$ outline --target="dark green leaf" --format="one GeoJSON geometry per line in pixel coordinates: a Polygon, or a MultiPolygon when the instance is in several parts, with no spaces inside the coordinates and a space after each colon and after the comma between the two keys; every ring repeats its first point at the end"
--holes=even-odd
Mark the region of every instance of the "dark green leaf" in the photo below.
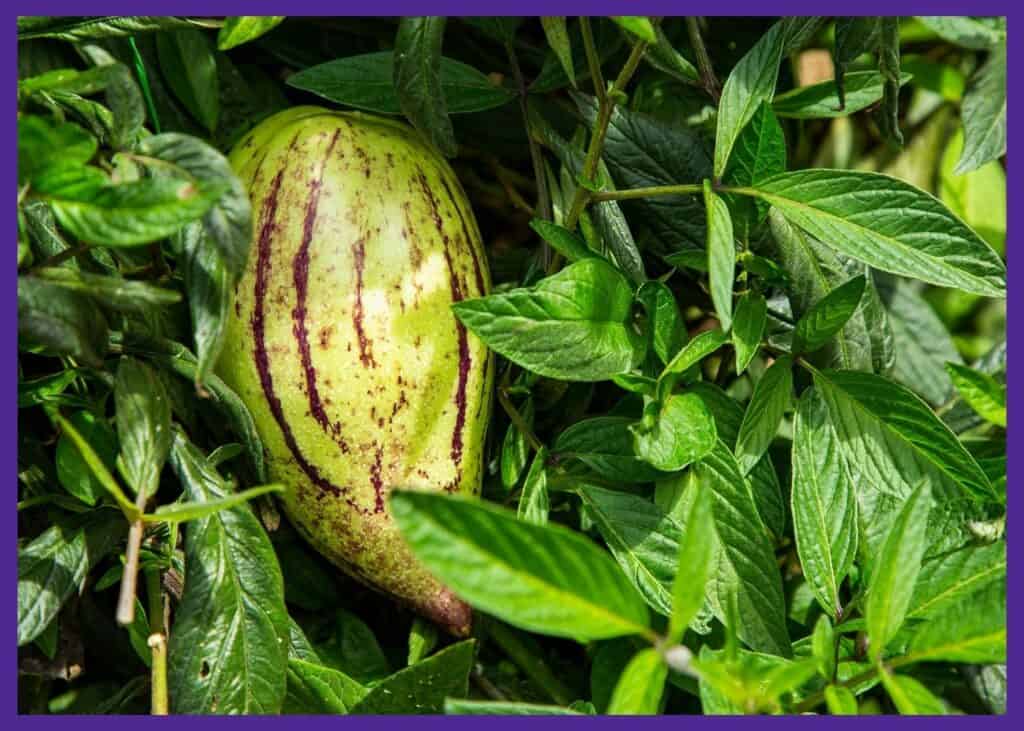
{"type": "Polygon", "coordinates": [[[18,329],[19,343],[26,347],[41,346],[56,354],[75,356],[85,365],[100,366],[107,347],[107,324],[103,315],[93,303],[83,296],[54,284],[35,277],[18,277],[18,329]]]}
{"type": "Polygon", "coordinates": [[[708,264],[711,298],[722,330],[728,331],[732,323],[732,301],[735,272],[736,249],[730,212],[724,201],[712,190],[710,180],[704,180],[704,197],[706,209],[708,264]]]}
{"type": "Polygon", "coordinates": [[[451,307],[461,321],[491,348],[519,365],[541,375],[571,381],[599,381],[629,370],[638,358],[643,341],[631,323],[633,292],[626,279],[610,264],[600,259],[585,259],[568,266],[555,275],[544,279],[536,286],[454,303],[451,307]]]}
{"type": "Polygon", "coordinates": [[[878,46],[878,67],[884,81],[882,105],[877,116],[882,134],[898,146],[903,145],[903,136],[899,126],[899,107],[898,100],[901,82],[900,59],[899,17],[883,16],[879,21],[878,46]]]}
{"type": "MultiPolygon", "coordinates": [[[[868,108],[877,103],[883,98],[885,79],[876,71],[863,71],[845,75],[845,106],[842,105],[834,81],[829,80],[797,88],[775,97],[771,107],[777,116],[785,118],[805,119],[845,117],[868,108]]],[[[900,80],[901,86],[910,81],[913,75],[907,73],[901,73],[900,80]]]]}
{"type": "MultiPolygon", "coordinates": [[[[287,664],[288,619],[284,603],[283,580],[272,546],[260,522],[245,504],[194,521],[185,530],[186,585],[170,633],[168,679],[173,713],[278,713],[284,700],[287,664]]],[[[199,450],[178,433],[175,437],[170,460],[189,500],[196,503],[224,499],[231,489],[199,450]]]]}
{"type": "Polygon", "coordinates": [[[663,363],[668,363],[675,357],[687,341],[688,335],[685,324],[672,291],[663,282],[652,280],[641,285],[635,298],[644,306],[647,316],[647,326],[653,351],[663,363]]]}
{"type": "Polygon", "coordinates": [[[121,449],[120,462],[122,475],[135,492],[150,496],[154,495],[159,485],[161,472],[170,450],[172,441],[170,402],[162,383],[148,366],[131,358],[124,357],[119,362],[114,390],[118,435],[121,449]]]}
{"type": "Polygon", "coordinates": [[[698,615],[703,605],[707,582],[712,573],[715,539],[710,491],[698,487],[687,517],[676,561],[675,577],[672,586],[672,604],[668,637],[669,642],[681,641],[686,628],[698,615]]]}
{"type": "MultiPolygon", "coordinates": [[[[55,456],[55,465],[58,479],[63,487],[71,494],[92,507],[103,496],[106,490],[102,483],[93,473],[89,465],[79,452],[70,436],[63,433],[58,441],[55,456]]],[[[79,411],[72,414],[69,419],[73,426],[90,445],[108,469],[113,471],[117,455],[117,440],[113,431],[107,422],[88,411],[79,411]]]]}
{"type": "MultiPolygon", "coordinates": [[[[518,482],[523,470],[526,466],[529,453],[525,435],[514,423],[510,423],[505,435],[502,446],[500,467],[502,484],[506,490],[511,490],[518,482]]],[[[519,413],[528,425],[532,426],[534,415],[533,397],[524,401],[519,413]]]]}
{"type": "Polygon", "coordinates": [[[567,29],[565,16],[540,17],[543,30],[549,46],[554,52],[566,75],[574,87],[576,86],[571,42],[567,29]]]}
{"type": "Polygon", "coordinates": [[[33,275],[56,285],[64,289],[86,295],[103,305],[114,309],[129,312],[143,312],[150,306],[165,306],[175,304],[181,300],[181,295],[176,291],[162,288],[144,281],[124,279],[120,277],[92,274],[65,267],[42,267],[33,270],[33,275]]]}
{"type": "MultiPolygon", "coordinates": [[[[393,79],[394,55],[390,50],[341,58],[302,70],[288,78],[287,85],[305,90],[339,104],[384,114],[402,115],[402,109],[393,79]]],[[[442,57],[440,68],[440,81],[449,114],[480,112],[504,105],[514,98],[510,91],[494,83],[475,68],[450,58],[442,57]]]]}
{"type": "Polygon", "coordinates": [[[203,27],[204,22],[196,19],[168,16],[104,16],[100,17],[76,16],[44,16],[38,17],[19,18],[18,39],[52,38],[72,42],[94,39],[115,38],[156,31],[193,27],[203,27]]]}
{"type": "Polygon", "coordinates": [[[662,378],[672,374],[684,374],[695,365],[727,343],[729,338],[722,329],[716,328],[712,330],[705,330],[696,336],[679,351],[676,355],[666,366],[662,374],[662,378]]]}
{"type": "Polygon", "coordinates": [[[538,233],[541,237],[570,262],[592,257],[600,257],[597,253],[588,248],[585,242],[567,229],[555,223],[542,219],[534,218],[530,223],[531,228],[538,233]]]}
{"type": "Polygon", "coordinates": [[[173,32],[156,34],[156,44],[162,75],[177,98],[192,115],[211,133],[216,129],[220,112],[220,93],[213,45],[205,33],[191,28],[173,32]]]}
{"type": "MultiPolygon", "coordinates": [[[[784,133],[769,104],[762,104],[744,128],[736,142],[723,178],[724,182],[730,185],[747,186],[752,185],[786,170],[786,147],[784,133]]],[[[741,196],[725,195],[733,220],[734,229],[738,238],[744,241],[749,240],[754,229],[767,215],[769,207],[762,201],[741,196]]]]}
{"type": "Polygon", "coordinates": [[[469,674],[473,664],[476,641],[468,640],[450,646],[423,661],[400,671],[386,678],[372,688],[362,700],[351,709],[352,714],[422,714],[443,712],[445,699],[449,697],[462,698],[467,695],[469,674]]]}
{"type": "Polygon", "coordinates": [[[831,340],[847,323],[860,306],[866,286],[866,278],[856,277],[830,291],[825,297],[814,303],[797,323],[794,332],[792,350],[794,354],[801,354],[818,350],[831,340]]]}
{"type": "Polygon", "coordinates": [[[736,354],[736,369],[737,375],[741,375],[759,350],[767,319],[767,304],[763,295],[758,292],[748,291],[739,298],[735,309],[731,336],[736,354]]]}
{"type": "Polygon", "coordinates": [[[557,439],[553,449],[559,458],[577,458],[601,477],[610,480],[629,483],[650,482],[659,479],[664,474],[637,458],[633,446],[633,436],[629,429],[635,421],[624,417],[606,416],[579,421],[563,431],[557,439]]]}
{"type": "Polygon", "coordinates": [[[447,110],[446,95],[441,83],[441,52],[446,19],[442,16],[418,16],[401,18],[396,38],[393,66],[393,84],[403,113],[424,136],[446,156],[453,157],[457,151],[454,134],[447,110]]]}
{"type": "Polygon", "coordinates": [[[647,611],[643,601],[607,554],[583,537],[559,525],[537,526],[519,521],[512,512],[465,498],[413,491],[392,492],[391,511],[400,531],[417,558],[439,579],[474,606],[527,630],[584,641],[647,632],[647,611]]]}

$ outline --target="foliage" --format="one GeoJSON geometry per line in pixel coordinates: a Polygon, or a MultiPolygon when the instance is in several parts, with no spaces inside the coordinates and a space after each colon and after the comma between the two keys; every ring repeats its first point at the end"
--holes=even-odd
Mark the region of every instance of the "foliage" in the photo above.
{"type": "Polygon", "coordinates": [[[1006,223],[1006,24],[1003,18],[506,18],[72,17],[19,17],[18,148],[19,708],[26,712],[622,714],[1003,712],[1006,701],[1006,223]],[[476,610],[474,638],[458,642],[327,565],[277,512],[259,438],[246,405],[214,373],[235,288],[250,256],[254,208],[224,154],[266,115],[306,102],[399,116],[449,159],[474,204],[495,281],[493,293],[452,306],[462,324],[497,354],[497,410],[490,425],[482,501],[393,488],[388,507],[417,558],[476,610]]]}

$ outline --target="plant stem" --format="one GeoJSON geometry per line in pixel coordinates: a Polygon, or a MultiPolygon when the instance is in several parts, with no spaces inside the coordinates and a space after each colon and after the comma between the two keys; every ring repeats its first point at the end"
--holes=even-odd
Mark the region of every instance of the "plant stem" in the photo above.
{"type": "Polygon", "coordinates": [[[680,185],[657,186],[611,191],[595,192],[591,194],[591,201],[598,202],[616,200],[627,200],[668,195],[701,194],[703,190],[701,184],[678,184],[680,185]]]}
{"type": "MultiPolygon", "coordinates": [[[[611,91],[599,99],[598,115],[585,158],[582,173],[584,179],[591,180],[595,178],[600,160],[608,125],[615,106],[615,99],[622,93],[635,72],[647,48],[647,43],[640,41],[634,45],[629,57],[612,86],[611,91]]],[[[581,185],[577,185],[572,203],[566,218],[565,227],[571,231],[574,230],[580,216],[589,199],[589,191],[581,185]]]]}
{"type": "Polygon", "coordinates": [[[703,86],[716,104],[720,101],[721,89],[702,38],[696,17],[688,16],[686,22],[691,45],[696,56],[703,86]]]}
{"type": "Polygon", "coordinates": [[[143,58],[137,47],[134,37],[129,36],[128,40],[133,55],[133,59],[137,76],[139,80],[139,84],[154,130],[157,134],[161,134],[161,127],[150,86],[148,75],[143,58]]]}
{"type": "Polygon", "coordinates": [[[547,187],[547,181],[541,151],[539,145],[529,131],[529,121],[527,103],[527,89],[513,44],[507,41],[506,46],[507,52],[519,93],[520,108],[527,134],[528,146],[533,167],[537,191],[537,202],[534,209],[536,216],[549,221],[551,217],[550,198],[547,187]]]}
{"type": "Polygon", "coordinates": [[[167,656],[167,644],[164,624],[165,616],[165,598],[162,588],[160,571],[157,567],[146,570],[147,590],[149,606],[150,634],[148,641],[152,656],[151,677],[151,715],[168,715],[167,656]]]}
{"type": "Polygon", "coordinates": [[[580,15],[580,24],[588,66],[594,88],[595,95],[600,104],[604,104],[606,100],[606,90],[601,68],[600,59],[592,33],[589,17],[580,15]]]}
{"type": "Polygon", "coordinates": [[[539,440],[528,423],[512,403],[503,387],[499,387],[498,392],[499,401],[512,422],[523,436],[525,437],[535,451],[539,451],[543,447],[543,443],[539,440]]]}
{"type": "MultiPolygon", "coordinates": [[[[123,626],[130,626],[134,620],[134,612],[139,556],[144,528],[144,524],[141,517],[131,522],[128,537],[126,551],[126,559],[120,586],[120,590],[116,613],[116,621],[123,626]]],[[[145,508],[146,492],[140,489],[135,504],[141,515],[145,508]]]]}

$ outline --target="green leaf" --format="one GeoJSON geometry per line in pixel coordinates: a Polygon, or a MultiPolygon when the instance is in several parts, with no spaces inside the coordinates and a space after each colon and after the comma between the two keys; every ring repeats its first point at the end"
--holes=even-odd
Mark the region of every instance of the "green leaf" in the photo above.
{"type": "Polygon", "coordinates": [[[831,291],[824,297],[818,301],[800,318],[795,327],[792,348],[793,354],[801,354],[818,350],[831,340],[847,323],[860,306],[866,286],[866,278],[856,277],[831,291]]]}
{"type": "Polygon", "coordinates": [[[88,468],[96,482],[100,484],[115,500],[128,518],[133,519],[138,515],[139,510],[123,491],[118,483],[108,469],[103,460],[90,443],[78,430],[72,422],[57,413],[53,413],[51,417],[62,433],[62,437],[66,437],[78,452],[82,461],[88,468]]]}
{"type": "Polygon", "coordinates": [[[204,27],[204,21],[188,18],[168,16],[104,16],[100,17],[78,16],[41,16],[19,18],[18,31],[18,40],[26,40],[40,38],[51,38],[73,42],[77,42],[93,39],[116,38],[163,30],[170,30],[186,27],[204,27]]]}
{"type": "MultiPolygon", "coordinates": [[[[844,262],[838,254],[787,221],[779,211],[773,208],[769,212],[769,224],[775,243],[775,249],[779,262],[789,276],[788,294],[793,316],[800,317],[835,288],[861,272],[854,273],[848,261],[844,262]]],[[[873,370],[873,351],[871,339],[864,315],[856,312],[848,323],[822,351],[810,359],[817,364],[853,370],[873,370]]],[[[854,263],[862,272],[864,266],[854,263]]]]}
{"type": "Polygon", "coordinates": [[[698,70],[692,63],[676,50],[666,35],[660,24],[654,27],[656,42],[649,46],[644,58],[652,66],[678,81],[685,83],[699,83],[700,77],[698,70]]]}
{"type": "MultiPolygon", "coordinates": [[[[545,94],[569,85],[571,80],[566,74],[562,64],[556,53],[552,51],[544,56],[542,68],[529,86],[528,91],[532,94],[545,94]]],[[[598,18],[591,18],[591,26],[600,63],[607,61],[623,47],[625,39],[622,33],[611,23],[598,18]]],[[[576,72],[576,82],[590,78],[589,65],[586,58],[582,33],[577,24],[570,31],[570,40],[572,51],[573,67],[576,72]]]]}
{"type": "Polygon", "coordinates": [[[739,615],[739,626],[735,628],[740,638],[753,649],[785,656],[792,654],[786,625],[782,584],[772,545],[756,507],[748,484],[728,447],[720,440],[715,449],[694,467],[700,486],[712,491],[714,523],[720,546],[716,569],[711,581],[713,604],[716,616],[724,622],[724,596],[731,591],[735,593],[739,615]]]}
{"type": "Polygon", "coordinates": [[[1006,544],[1000,541],[992,544],[967,547],[926,560],[923,564],[914,589],[907,616],[912,619],[929,618],[947,609],[952,605],[994,582],[1006,578],[1006,544]]]}
{"type": "MultiPolygon", "coordinates": [[[[752,185],[786,170],[786,145],[784,133],[770,106],[762,104],[744,128],[736,142],[723,179],[728,185],[747,186],[752,185]]],[[[725,194],[724,198],[728,204],[737,238],[748,242],[757,225],[766,217],[769,207],[762,201],[741,196],[725,194]]]]}
{"type": "MultiPolygon", "coordinates": [[[[58,438],[55,456],[55,465],[58,481],[69,493],[88,505],[93,506],[101,499],[105,492],[104,484],[94,474],[89,464],[82,456],[71,437],[65,433],[58,438]]],[[[114,469],[117,453],[117,438],[106,420],[97,417],[91,411],[77,411],[70,416],[69,421],[96,453],[101,462],[109,469],[114,469]]]]}
{"type": "Polygon", "coordinates": [[[611,20],[625,30],[647,43],[652,44],[657,43],[657,39],[654,27],[650,20],[645,16],[609,16],[611,20]]]}
{"type": "Polygon", "coordinates": [[[372,685],[391,675],[391,664],[382,649],[373,630],[357,615],[344,609],[338,609],[334,612],[333,621],[325,626],[329,631],[328,636],[316,646],[316,651],[326,665],[338,668],[358,682],[372,685]]]}
{"type": "Polygon", "coordinates": [[[509,511],[460,497],[437,495],[432,493],[395,491],[391,497],[391,513],[413,553],[435,576],[473,606],[529,631],[586,641],[632,634],[648,634],[645,604],[609,556],[584,537],[558,525],[536,526],[519,521],[509,511]]]}
{"type": "Polygon", "coordinates": [[[857,511],[856,494],[841,453],[841,446],[830,422],[827,407],[816,390],[810,387],[800,398],[794,423],[791,504],[794,533],[802,570],[819,603],[828,614],[837,618],[842,617],[842,605],[839,593],[841,584],[853,564],[857,549],[857,511]]]}
{"type": "Polygon", "coordinates": [[[901,81],[900,56],[899,18],[895,16],[883,16],[879,19],[878,42],[877,52],[878,58],[878,68],[884,80],[882,105],[876,116],[882,135],[898,146],[903,146],[903,136],[899,126],[899,94],[901,81]]]}
{"type": "Polygon", "coordinates": [[[881,18],[877,16],[868,16],[864,17],[840,17],[835,20],[835,45],[833,51],[833,57],[835,65],[835,84],[840,107],[846,104],[845,94],[846,88],[847,68],[862,55],[876,50],[879,38],[881,18]]]}
{"type": "Polygon", "coordinates": [[[109,276],[89,273],[63,267],[41,267],[33,269],[32,276],[38,277],[56,285],[63,289],[87,295],[98,303],[110,308],[127,312],[146,312],[149,306],[166,306],[175,304],[181,300],[181,295],[176,291],[159,287],[144,281],[127,279],[117,276],[109,276]]]}
{"type": "Polygon", "coordinates": [[[884,669],[879,672],[882,682],[899,713],[903,715],[924,716],[946,715],[947,711],[942,701],[935,696],[919,681],[909,676],[892,674],[884,669]]]}
{"type": "Polygon", "coordinates": [[[834,685],[830,685],[825,688],[824,693],[825,700],[829,711],[832,715],[858,715],[858,706],[856,698],[851,690],[847,687],[834,685]]]}
{"type": "Polygon", "coordinates": [[[950,42],[968,49],[984,50],[1006,39],[1005,25],[1003,31],[989,24],[967,16],[917,16],[917,20],[944,39],[950,42]]]}
{"type": "Polygon", "coordinates": [[[436,625],[420,617],[416,617],[410,629],[407,665],[414,665],[427,657],[437,645],[439,632],[436,625]]]}
{"type": "Polygon", "coordinates": [[[217,65],[212,44],[205,33],[193,28],[156,34],[156,46],[162,75],[177,98],[192,115],[211,133],[216,129],[220,113],[220,92],[217,75],[217,65]]]}
{"type": "Polygon", "coordinates": [[[736,251],[731,216],[725,202],[712,191],[710,180],[704,179],[704,197],[706,208],[708,264],[711,298],[722,330],[728,331],[732,323],[732,301],[735,272],[736,251]]]}
{"type": "Polygon", "coordinates": [[[634,483],[651,482],[661,478],[664,474],[637,458],[633,445],[633,436],[630,430],[635,421],[625,417],[606,416],[583,420],[567,428],[558,436],[553,449],[559,458],[574,458],[580,460],[602,478],[618,482],[634,483]]]}
{"type": "Polygon", "coordinates": [[[466,23],[478,29],[493,39],[505,43],[515,41],[515,35],[525,18],[513,16],[471,16],[461,18],[462,22],[466,23]]]}
{"type": "Polygon", "coordinates": [[[986,296],[1005,297],[1005,265],[982,239],[954,216],[934,197],[895,178],[870,172],[815,169],[784,173],[759,183],[755,194],[761,196],[792,222],[839,251],[882,270],[986,296]]]}
{"type": "Polygon", "coordinates": [[[615,687],[606,712],[609,715],[657,715],[660,709],[664,686],[668,673],[668,668],[657,649],[647,648],[634,655],[624,670],[615,687]]]}
{"type": "Polygon", "coordinates": [[[356,683],[339,671],[316,663],[295,657],[289,657],[287,663],[287,691],[281,710],[281,714],[315,714],[340,715],[348,713],[348,707],[343,698],[347,686],[356,683]]]}
{"type": "MultiPolygon", "coordinates": [[[[502,443],[501,460],[500,468],[502,484],[505,490],[511,490],[518,482],[526,466],[529,455],[529,450],[524,433],[515,424],[510,423],[502,443]]],[[[532,426],[534,415],[534,402],[532,397],[525,400],[519,410],[521,415],[528,425],[532,426]]]]}
{"type": "Polygon", "coordinates": [[[961,357],[946,327],[930,305],[910,282],[896,277],[885,277],[878,280],[879,293],[886,307],[893,334],[895,357],[890,375],[893,379],[916,392],[933,406],[941,406],[953,397],[953,385],[945,366],[947,362],[961,363],[961,357]]]}
{"type": "Polygon", "coordinates": [[[707,455],[715,446],[717,435],[714,422],[702,399],[694,394],[671,394],[664,402],[652,401],[645,406],[642,422],[631,427],[634,438],[634,448],[637,456],[657,469],[666,472],[679,470],[707,455]]]}
{"type": "Polygon", "coordinates": [[[1006,662],[1006,581],[1000,581],[961,599],[941,612],[932,616],[914,636],[910,643],[909,654],[919,661],[937,661],[981,664],[1006,662]]]}
{"type": "Polygon", "coordinates": [[[185,181],[168,178],[150,178],[113,185],[98,168],[58,166],[50,169],[35,181],[33,192],[49,202],[57,219],[64,228],[84,242],[108,246],[136,246],[166,237],[188,222],[198,219],[209,210],[226,190],[221,184],[185,181]]]}
{"type": "Polygon", "coordinates": [[[102,313],[91,301],[79,294],[32,276],[18,277],[17,291],[18,301],[18,329],[19,343],[24,347],[42,346],[53,353],[74,356],[86,365],[100,366],[107,347],[107,323],[102,313]]]}
{"type": "Polygon", "coordinates": [[[818,673],[827,680],[834,678],[836,667],[836,642],[834,628],[827,614],[821,614],[815,624],[811,639],[813,657],[817,665],[818,673]]]}
{"type": "Polygon", "coordinates": [[[719,104],[714,155],[714,175],[720,178],[725,172],[733,147],[744,128],[763,102],[770,102],[774,93],[786,38],[787,26],[784,20],[773,25],[735,65],[724,83],[719,104]]]}
{"type": "Polygon", "coordinates": [[[67,122],[56,124],[42,117],[27,115],[20,115],[17,121],[17,141],[18,181],[19,187],[31,181],[48,168],[58,164],[67,165],[81,165],[87,163],[95,155],[98,146],[95,138],[78,125],[67,122]]]}
{"type": "MultiPolygon", "coordinates": [[[[868,108],[880,101],[883,97],[885,81],[880,73],[873,71],[862,71],[845,75],[845,107],[841,103],[835,82],[830,80],[796,88],[790,91],[775,97],[772,103],[772,109],[778,117],[799,119],[834,118],[845,117],[868,108]]],[[[900,78],[900,86],[909,82],[913,77],[910,73],[901,73],[900,78]]]]}
{"type": "Polygon", "coordinates": [[[445,700],[444,711],[446,715],[479,715],[544,716],[585,715],[566,707],[518,702],[461,700],[449,698],[445,700]]]}
{"type": "Polygon", "coordinates": [[[638,358],[643,341],[631,324],[633,292],[627,280],[610,264],[600,259],[586,259],[567,266],[558,273],[542,280],[536,286],[454,303],[451,307],[461,321],[492,349],[519,365],[543,376],[572,381],[600,381],[630,370],[638,358]]]}
{"type": "Polygon", "coordinates": [[[849,371],[826,371],[815,374],[815,383],[829,407],[831,418],[853,476],[867,482],[874,490],[904,498],[915,490],[919,482],[940,482],[944,477],[957,483],[969,493],[979,497],[992,497],[993,493],[989,480],[974,458],[922,400],[904,387],[872,374],[849,371]]]}
{"type": "MultiPolygon", "coordinates": [[[[301,70],[288,78],[287,85],[310,92],[336,103],[382,114],[398,115],[403,113],[394,81],[394,52],[384,51],[340,58],[301,70]]],[[[471,66],[447,57],[442,57],[440,63],[440,85],[449,114],[480,112],[502,106],[514,99],[514,94],[503,86],[496,85],[486,76],[471,66]]]]}
{"type": "Polygon", "coordinates": [[[20,647],[33,641],[54,621],[65,602],[74,594],[82,591],[89,571],[122,540],[127,526],[122,517],[115,511],[101,509],[78,515],[64,516],[28,544],[18,549],[18,611],[17,644],[20,647]]]}
{"type": "Polygon", "coordinates": [[[765,298],[760,292],[748,291],[739,298],[735,309],[731,335],[736,354],[736,369],[737,375],[742,375],[753,358],[758,352],[767,320],[767,304],[765,298]]]}
{"type": "Polygon", "coordinates": [[[535,218],[530,221],[531,228],[537,233],[558,252],[571,262],[593,257],[600,257],[597,253],[588,248],[586,244],[573,233],[558,224],[542,219],[535,218]]]}
{"type": "Polygon", "coordinates": [[[992,376],[956,363],[947,363],[946,367],[955,386],[961,397],[980,415],[989,422],[1005,428],[1007,424],[1007,385],[998,382],[992,376]]]}
{"type": "Polygon", "coordinates": [[[681,528],[677,522],[647,499],[632,494],[584,484],[577,489],[583,505],[624,573],[644,598],[649,606],[664,617],[672,613],[672,588],[677,566],[681,528]]]}
{"type": "Polygon", "coordinates": [[[128,357],[124,357],[119,361],[114,389],[115,411],[119,441],[121,448],[120,466],[122,474],[135,493],[150,496],[155,494],[160,482],[160,475],[172,444],[170,401],[162,383],[147,365],[128,357]]]}
{"type": "Polygon", "coordinates": [[[998,253],[1005,254],[1007,215],[1006,171],[998,160],[993,160],[969,172],[958,174],[954,169],[963,149],[963,134],[958,130],[948,144],[942,156],[939,173],[939,196],[952,212],[978,233],[998,253]]]}
{"type": "Polygon", "coordinates": [[[217,36],[217,48],[221,51],[226,51],[259,38],[280,24],[287,16],[234,16],[226,19],[217,36]]]}
{"type": "Polygon", "coordinates": [[[686,326],[673,293],[663,282],[651,280],[641,285],[635,298],[644,306],[647,316],[647,325],[652,349],[662,363],[668,363],[674,358],[687,341],[688,337],[686,326]]]}
{"type": "Polygon", "coordinates": [[[540,18],[544,33],[549,46],[554,52],[566,75],[574,87],[576,86],[571,43],[567,29],[565,16],[551,16],[540,18]]]}
{"type": "Polygon", "coordinates": [[[667,638],[669,643],[677,643],[681,641],[686,628],[698,615],[703,605],[707,582],[712,572],[715,537],[711,498],[708,490],[697,487],[697,491],[690,508],[677,555],[675,576],[672,586],[672,604],[667,638]]]}
{"type": "Polygon", "coordinates": [[[406,668],[386,678],[372,688],[362,700],[351,709],[352,715],[369,714],[414,714],[441,713],[444,709],[445,699],[449,697],[461,698],[467,696],[469,675],[473,664],[475,649],[475,640],[467,640],[452,645],[415,665],[406,668]]]}
{"type": "Polygon", "coordinates": [[[926,530],[932,502],[930,490],[926,482],[916,489],[906,500],[889,530],[869,580],[865,614],[871,657],[876,661],[883,656],[886,646],[901,627],[909,609],[916,580],[921,568],[921,561],[926,548],[926,530]]]}
{"type": "Polygon", "coordinates": [[[757,383],[743,419],[737,439],[735,451],[737,463],[744,475],[748,474],[766,452],[776,434],[792,398],[792,358],[788,356],[781,356],[773,363],[757,383]]]}
{"type": "MultiPolygon", "coordinates": [[[[188,579],[170,632],[168,674],[172,713],[278,713],[283,705],[286,687],[288,620],[284,602],[283,578],[272,546],[260,522],[247,505],[240,505],[192,522],[185,531],[185,557],[188,579]]],[[[198,503],[224,499],[230,495],[230,487],[197,448],[179,433],[175,435],[170,461],[189,500],[198,503]]]]}
{"type": "MultiPolygon", "coordinates": [[[[624,189],[694,182],[710,177],[712,168],[711,155],[706,141],[694,129],[616,106],[611,115],[602,155],[617,185],[624,189]]],[[[629,201],[630,210],[637,213],[635,220],[642,221],[660,247],[668,251],[683,249],[703,249],[706,230],[704,205],[696,197],[688,195],[672,195],[629,201]]],[[[573,98],[588,125],[593,126],[597,121],[598,107],[592,97],[574,93],[573,98]]]]}
{"type": "Polygon", "coordinates": [[[697,335],[679,351],[676,355],[665,367],[661,375],[661,379],[674,374],[684,374],[708,356],[730,341],[728,336],[720,327],[712,330],[706,330],[697,335]]]}
{"type": "Polygon", "coordinates": [[[518,506],[518,519],[538,525],[544,525],[548,522],[549,502],[547,483],[546,463],[548,456],[547,448],[541,447],[535,455],[533,461],[525,479],[518,506]]]}
{"type": "Polygon", "coordinates": [[[457,151],[452,125],[448,116],[445,92],[441,84],[441,51],[446,20],[443,16],[402,17],[396,37],[393,64],[393,84],[402,111],[422,135],[447,157],[453,157],[457,151]]]}

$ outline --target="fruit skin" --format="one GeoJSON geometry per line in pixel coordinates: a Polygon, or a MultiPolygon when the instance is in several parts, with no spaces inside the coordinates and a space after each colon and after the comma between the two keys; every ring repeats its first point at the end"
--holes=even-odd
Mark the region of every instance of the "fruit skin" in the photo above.
{"type": "Polygon", "coordinates": [[[471,610],[414,560],[387,512],[387,493],[394,487],[475,494],[480,490],[494,364],[485,346],[452,315],[451,302],[487,294],[491,283],[481,238],[467,199],[449,166],[403,123],[358,113],[300,106],[274,115],[242,137],[229,159],[248,190],[254,209],[254,239],[247,268],[238,285],[217,372],[249,406],[264,444],[270,476],[289,488],[283,501],[286,514],[316,549],[352,576],[401,600],[458,636],[469,634],[471,610]]]}

